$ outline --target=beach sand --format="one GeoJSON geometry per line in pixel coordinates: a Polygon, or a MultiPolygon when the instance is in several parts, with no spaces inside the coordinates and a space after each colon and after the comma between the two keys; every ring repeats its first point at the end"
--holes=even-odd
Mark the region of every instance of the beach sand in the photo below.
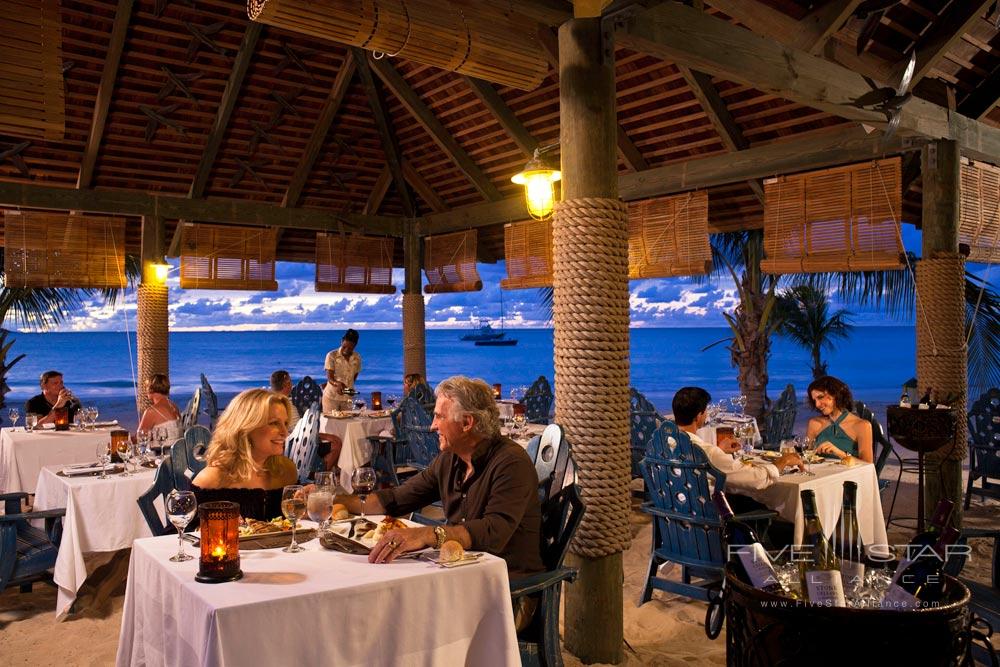
{"type": "MultiPolygon", "coordinates": [[[[92,584],[98,577],[92,575],[81,594],[83,610],[60,624],[54,621],[55,591],[51,586],[36,584],[31,594],[20,594],[15,587],[0,595],[0,664],[12,666],[29,665],[108,665],[114,663],[124,598],[124,577],[127,570],[127,551],[105,566],[103,589],[92,584]],[[103,603],[95,605],[94,600],[110,596],[103,603]]],[[[713,641],[705,636],[703,625],[707,605],[657,591],[651,601],[640,607],[635,606],[649,558],[651,536],[650,517],[638,511],[638,501],[631,516],[633,543],[624,555],[625,580],[624,585],[625,665],[725,665],[725,633],[713,641]]],[[[985,540],[973,540],[974,554],[962,575],[987,583],[990,577],[991,545],[985,540]]],[[[966,515],[966,526],[996,527],[1000,502],[976,498],[966,515]]],[[[916,475],[904,474],[894,516],[915,516],[916,475]]],[[[890,525],[890,542],[905,542],[912,532],[890,525]]],[[[890,463],[883,472],[883,478],[895,480],[898,469],[890,463]]],[[[892,487],[883,492],[884,511],[887,515],[892,492],[892,487]]],[[[576,657],[564,651],[564,658],[568,666],[582,665],[576,657]]],[[[679,576],[675,566],[668,576],[679,576]]]]}

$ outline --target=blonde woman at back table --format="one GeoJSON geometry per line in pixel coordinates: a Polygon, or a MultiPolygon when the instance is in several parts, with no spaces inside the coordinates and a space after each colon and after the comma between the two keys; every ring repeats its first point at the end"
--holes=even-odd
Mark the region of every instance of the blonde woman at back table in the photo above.
{"type": "Polygon", "coordinates": [[[181,423],[181,414],[177,406],[169,399],[170,385],[168,377],[163,374],[154,374],[147,381],[146,388],[148,397],[152,404],[145,410],[140,420],[137,430],[153,433],[155,429],[164,429],[166,433],[165,442],[172,442],[183,435],[181,423]]]}

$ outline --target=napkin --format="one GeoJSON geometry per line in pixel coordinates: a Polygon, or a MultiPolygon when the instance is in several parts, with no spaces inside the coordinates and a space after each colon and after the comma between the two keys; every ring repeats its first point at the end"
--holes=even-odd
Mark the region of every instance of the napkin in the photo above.
{"type": "Polygon", "coordinates": [[[103,428],[110,427],[118,425],[118,419],[106,421],[98,421],[93,424],[97,428],[103,428]]]}
{"type": "Polygon", "coordinates": [[[81,467],[80,465],[64,467],[61,471],[64,476],[87,475],[91,474],[95,472],[100,472],[103,467],[99,464],[92,463],[81,467]]]}

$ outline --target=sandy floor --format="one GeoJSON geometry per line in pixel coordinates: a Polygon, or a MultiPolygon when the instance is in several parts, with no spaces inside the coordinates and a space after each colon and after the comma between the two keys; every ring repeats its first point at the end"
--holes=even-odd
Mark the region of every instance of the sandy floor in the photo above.
{"type": "MultiPolygon", "coordinates": [[[[55,591],[47,585],[36,585],[32,594],[20,594],[13,588],[0,595],[0,665],[108,665],[114,662],[122,610],[127,554],[104,566],[112,574],[105,579],[104,589],[96,589],[89,583],[97,578],[92,575],[81,596],[84,610],[62,623],[54,622],[55,591]],[[107,598],[101,605],[93,601],[102,597],[107,598]]],[[[703,626],[706,604],[656,592],[652,601],[640,607],[635,605],[649,555],[651,531],[647,515],[634,511],[632,518],[634,541],[624,557],[625,568],[624,609],[627,665],[725,665],[725,635],[714,641],[705,638],[703,626]]],[[[977,499],[966,516],[966,525],[997,526],[1000,504],[994,501],[981,502],[977,499]]],[[[963,574],[988,582],[991,553],[987,541],[974,543],[975,555],[963,574]]],[[[897,515],[912,515],[915,504],[915,481],[905,476],[895,511],[897,515]]],[[[890,527],[890,541],[904,541],[910,532],[890,527]]],[[[573,666],[582,664],[573,656],[564,652],[565,664],[573,666]]],[[[894,480],[897,470],[887,467],[883,475],[894,480]]],[[[884,492],[886,513],[892,488],[884,492]]]]}

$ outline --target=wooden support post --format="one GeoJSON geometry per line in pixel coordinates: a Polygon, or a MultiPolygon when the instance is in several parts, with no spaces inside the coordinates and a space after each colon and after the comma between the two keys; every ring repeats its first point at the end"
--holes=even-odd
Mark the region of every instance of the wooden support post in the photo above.
{"type": "Polygon", "coordinates": [[[967,403],[967,352],[965,344],[964,258],[958,253],[958,231],[960,208],[960,147],[956,141],[940,140],[925,147],[922,152],[923,198],[922,257],[916,268],[917,303],[916,327],[917,374],[920,392],[931,386],[939,398],[951,392],[961,397],[952,403],[958,414],[958,433],[954,446],[947,446],[925,456],[925,515],[930,516],[939,499],[948,498],[956,504],[951,520],[954,527],[961,527],[963,491],[961,469],[967,453],[966,407],[967,403]]]}
{"type": "Polygon", "coordinates": [[[137,410],[141,413],[150,403],[145,390],[145,383],[151,375],[158,373],[169,375],[168,334],[168,291],[166,281],[156,278],[153,265],[164,261],[165,227],[163,218],[158,216],[144,216],[142,220],[141,252],[142,277],[137,293],[137,338],[139,391],[137,397],[137,410]]]}
{"type": "Polygon", "coordinates": [[[403,302],[403,338],[404,374],[418,373],[426,379],[425,328],[424,301],[421,282],[422,242],[415,226],[412,222],[404,228],[404,279],[403,302]]]}
{"type": "Polygon", "coordinates": [[[627,231],[624,211],[618,202],[618,180],[616,170],[617,131],[613,55],[597,17],[566,21],[559,29],[560,131],[563,203],[558,204],[553,222],[556,419],[566,430],[567,440],[574,445],[581,492],[589,508],[575,539],[568,562],[581,571],[576,582],[566,586],[564,647],[586,663],[620,663],[623,659],[623,586],[622,553],[631,536],[611,527],[606,543],[596,544],[597,536],[617,521],[627,527],[630,508],[628,497],[628,314],[627,231]],[[602,397],[599,417],[591,409],[596,376],[602,397]],[[599,478],[609,462],[616,473],[609,484],[599,478]]]}

